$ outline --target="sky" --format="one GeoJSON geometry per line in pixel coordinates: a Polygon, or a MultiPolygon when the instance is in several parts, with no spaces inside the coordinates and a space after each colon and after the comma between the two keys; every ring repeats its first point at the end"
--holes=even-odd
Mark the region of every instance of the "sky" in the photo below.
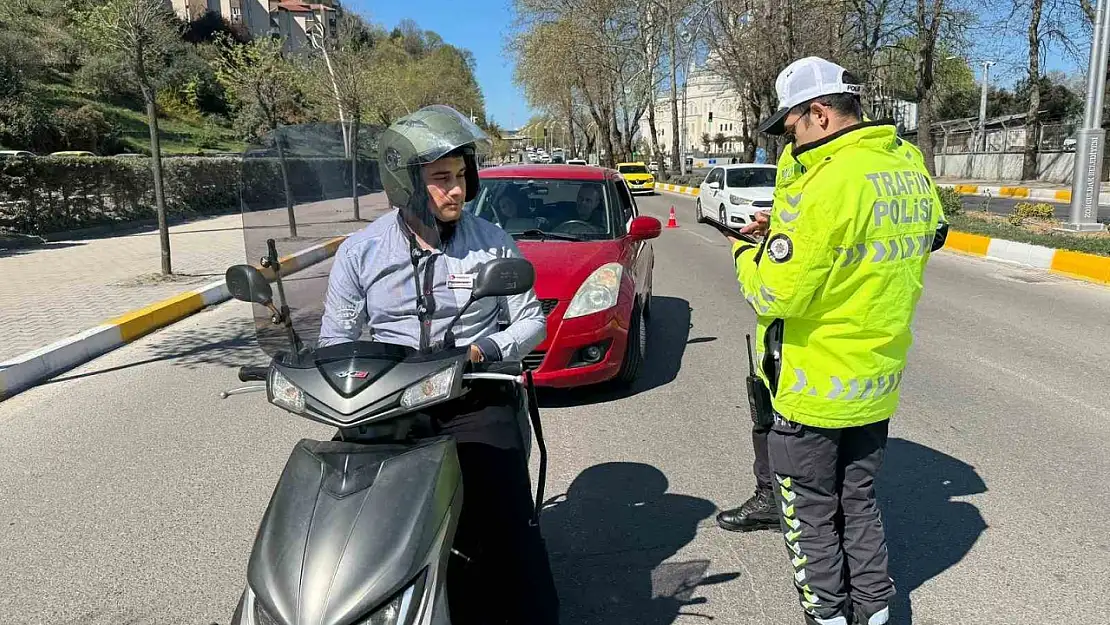
{"type": "Polygon", "coordinates": [[[475,56],[477,79],[485,99],[487,111],[493,121],[505,128],[514,129],[524,125],[532,114],[521,91],[512,82],[513,64],[503,51],[505,36],[511,25],[512,15],[509,0],[348,0],[345,4],[371,21],[391,29],[406,17],[414,20],[422,29],[435,31],[448,43],[457,47],[469,49],[475,56]]]}

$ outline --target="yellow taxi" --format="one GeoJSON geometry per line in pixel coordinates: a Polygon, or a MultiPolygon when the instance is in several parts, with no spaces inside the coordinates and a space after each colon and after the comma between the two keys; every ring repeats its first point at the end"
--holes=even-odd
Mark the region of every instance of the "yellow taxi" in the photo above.
{"type": "Polygon", "coordinates": [[[617,164],[616,168],[628,185],[629,188],[632,193],[640,193],[655,194],[655,180],[644,162],[628,162],[617,164]]]}

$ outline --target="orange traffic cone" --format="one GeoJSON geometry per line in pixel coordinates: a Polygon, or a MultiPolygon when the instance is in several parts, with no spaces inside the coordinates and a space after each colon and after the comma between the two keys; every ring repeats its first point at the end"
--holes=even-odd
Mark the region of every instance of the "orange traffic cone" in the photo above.
{"type": "Polygon", "coordinates": [[[675,209],[673,205],[670,210],[669,219],[666,228],[678,228],[679,226],[677,222],[675,209]]]}

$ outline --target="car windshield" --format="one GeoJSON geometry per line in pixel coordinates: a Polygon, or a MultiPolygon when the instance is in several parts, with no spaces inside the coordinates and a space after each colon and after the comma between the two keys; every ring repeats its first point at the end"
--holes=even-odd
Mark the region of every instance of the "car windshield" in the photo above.
{"type": "Polygon", "coordinates": [[[645,165],[618,165],[618,171],[623,174],[644,174],[649,173],[645,165]]]}
{"type": "Polygon", "coordinates": [[[776,169],[767,167],[753,167],[751,168],[745,168],[731,169],[727,171],[727,187],[775,187],[776,169]]]}
{"type": "Polygon", "coordinates": [[[467,211],[498,225],[518,239],[543,239],[542,233],[565,235],[551,240],[603,240],[616,238],[615,220],[611,214],[611,202],[603,182],[595,180],[507,179],[482,179],[479,196],[465,207],[467,211]]]}

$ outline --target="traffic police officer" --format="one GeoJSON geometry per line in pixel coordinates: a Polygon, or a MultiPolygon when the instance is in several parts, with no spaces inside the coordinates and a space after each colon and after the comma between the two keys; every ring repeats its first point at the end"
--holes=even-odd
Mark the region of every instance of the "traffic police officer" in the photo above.
{"type": "MultiPolygon", "coordinates": [[[[757,415],[753,421],[752,436],[754,456],[753,470],[756,480],[756,488],[754,494],[738,507],[720,512],[716,518],[718,526],[728,531],[750,531],[777,528],[780,524],[778,508],[774,495],[768,456],[767,438],[770,431],[771,420],[770,415],[757,415]]],[[[779,198],[783,191],[802,171],[792,154],[792,144],[787,144],[778,160],[774,195],[779,198]]],[[[746,234],[756,230],[759,224],[752,224],[741,230],[746,234]]],[[[762,222],[769,217],[768,213],[761,212],[756,215],[757,221],[762,222]]]]}
{"type": "Polygon", "coordinates": [[[762,132],[793,137],[792,157],[803,171],[776,195],[768,230],[761,246],[734,240],[733,254],[742,293],[757,313],[757,371],[773,408],[767,446],[781,522],[806,623],[819,625],[886,624],[889,618],[888,601],[896,592],[889,574],[886,542],[873,484],[885,453],[889,419],[897,409],[911,337],[911,324],[922,290],[925,265],[940,235],[941,202],[917,149],[900,139],[892,122],[864,122],[860,102],[861,87],[842,67],[814,56],[791,63],[776,79],[780,109],[759,127],[762,132]]]}

